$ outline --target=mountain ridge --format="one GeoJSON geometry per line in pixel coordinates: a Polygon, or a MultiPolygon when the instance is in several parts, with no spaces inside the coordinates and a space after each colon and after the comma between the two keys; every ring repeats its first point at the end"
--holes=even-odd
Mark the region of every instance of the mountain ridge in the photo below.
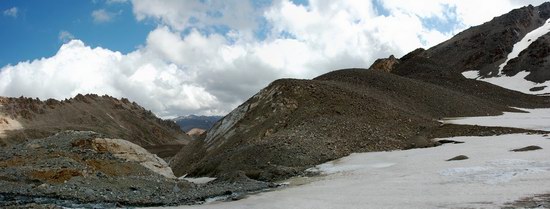
{"type": "Polygon", "coordinates": [[[73,98],[60,101],[52,99],[43,101],[26,97],[13,98],[1,97],[0,102],[0,115],[17,121],[21,124],[22,129],[6,131],[5,136],[1,141],[4,145],[31,138],[43,138],[64,130],[95,131],[116,138],[122,138],[142,146],[171,144],[178,145],[188,143],[190,139],[175,123],[158,118],[150,111],[146,110],[136,103],[124,98],[118,99],[108,96],[100,96],[93,94],[83,95],[79,94],[73,98]]]}

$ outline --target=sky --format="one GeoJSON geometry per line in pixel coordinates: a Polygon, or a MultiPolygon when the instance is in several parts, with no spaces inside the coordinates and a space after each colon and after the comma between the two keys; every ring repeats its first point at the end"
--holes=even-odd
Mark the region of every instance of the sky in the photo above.
{"type": "Polygon", "coordinates": [[[0,0],[0,96],[66,99],[82,92],[128,98],[151,110],[159,117],[168,118],[189,114],[224,115],[274,80],[282,78],[310,79],[332,70],[355,67],[368,68],[375,59],[393,55],[399,57],[419,47],[429,48],[472,26],[479,25],[513,9],[532,4],[536,6],[544,2],[539,0],[425,0],[421,1],[397,0],[158,0],[76,0],[36,1],[0,0]]]}

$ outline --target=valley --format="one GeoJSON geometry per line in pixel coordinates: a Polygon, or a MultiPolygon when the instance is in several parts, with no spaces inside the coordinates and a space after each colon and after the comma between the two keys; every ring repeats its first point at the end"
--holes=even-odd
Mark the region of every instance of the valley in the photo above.
{"type": "MultiPolygon", "coordinates": [[[[125,56],[146,64],[126,82],[115,80],[107,82],[124,89],[151,82],[158,87],[143,86],[144,91],[159,90],[165,94],[142,96],[142,92],[128,91],[130,95],[162,113],[163,119],[131,99],[106,95],[71,93],[72,99],[44,99],[24,97],[0,97],[0,208],[115,208],[136,207],[159,208],[416,208],[550,208],[550,112],[550,1],[537,6],[524,6],[458,33],[454,37],[426,49],[419,48],[399,57],[392,55],[377,59],[371,65],[325,71],[307,79],[286,78],[280,76],[254,94],[246,94],[253,85],[224,89],[223,73],[201,80],[205,87],[192,85],[192,78],[198,78],[200,73],[182,73],[193,66],[179,65],[184,58],[173,56],[170,50],[159,53],[177,60],[169,65],[169,72],[154,78],[153,59],[140,59],[138,53],[150,55],[160,52],[140,46],[137,52],[124,55],[119,52],[108,53],[117,63],[125,56]],[[224,116],[187,115],[190,108],[201,114],[221,113],[224,108],[237,106],[224,116]],[[170,98],[176,94],[190,97],[168,103],[157,101],[159,95],[170,98]],[[173,74],[185,77],[184,82],[177,79],[173,74]],[[249,98],[243,102],[237,98],[243,95],[249,98]],[[186,88],[182,95],[178,88],[186,88]]],[[[165,34],[179,30],[159,26],[156,35],[171,40],[196,42],[206,45],[216,41],[193,38],[185,40],[165,34]]],[[[247,52],[225,48],[220,51],[237,60],[247,52]]],[[[226,79],[238,80],[242,77],[259,81],[265,77],[236,74],[226,79]]],[[[122,61],[120,77],[131,71],[128,63],[122,61]]],[[[15,68],[9,65],[0,75],[5,75],[15,68]]],[[[195,50],[184,59],[196,59],[195,50]]],[[[106,53],[103,48],[94,48],[95,53],[106,53]]],[[[266,66],[254,62],[254,69],[266,66]]],[[[232,68],[241,68],[239,60],[232,68]]]]}

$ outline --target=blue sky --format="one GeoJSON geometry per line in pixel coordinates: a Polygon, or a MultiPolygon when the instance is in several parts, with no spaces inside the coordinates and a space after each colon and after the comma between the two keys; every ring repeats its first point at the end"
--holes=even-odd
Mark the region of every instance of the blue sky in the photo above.
{"type": "Polygon", "coordinates": [[[392,55],[399,57],[419,47],[428,48],[445,40],[464,29],[487,21],[512,9],[530,4],[539,5],[544,0],[456,0],[423,0],[421,4],[417,1],[397,0],[173,0],[78,0],[32,1],[0,0],[0,7],[0,70],[0,96],[66,99],[80,93],[108,94],[117,97],[127,97],[164,118],[190,114],[225,114],[275,79],[284,78],[308,79],[336,69],[358,67],[367,69],[374,60],[392,55]]]}
{"type": "Polygon", "coordinates": [[[143,43],[148,33],[157,26],[151,22],[137,22],[132,12],[131,3],[115,4],[109,4],[104,1],[78,1],[66,0],[44,1],[30,1],[4,0],[0,3],[0,10],[3,11],[14,7],[18,8],[17,17],[3,15],[0,19],[0,24],[3,29],[0,32],[0,45],[4,46],[4,50],[0,50],[0,67],[9,64],[16,64],[21,61],[53,56],[64,42],[58,38],[61,31],[66,31],[70,33],[76,38],[82,40],[92,47],[98,46],[126,53],[134,50],[143,43]],[[110,21],[98,23],[94,22],[92,11],[102,9],[116,14],[110,21]]]}

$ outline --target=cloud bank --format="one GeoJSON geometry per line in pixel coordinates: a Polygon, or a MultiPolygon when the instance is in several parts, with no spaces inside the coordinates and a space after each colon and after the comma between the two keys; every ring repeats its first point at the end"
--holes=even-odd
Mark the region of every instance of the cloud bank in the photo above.
{"type": "Polygon", "coordinates": [[[174,0],[151,1],[132,0],[133,12],[137,21],[153,21],[158,24],[157,28],[150,32],[145,42],[139,49],[127,54],[123,54],[103,48],[92,48],[79,40],[71,40],[64,44],[54,56],[3,67],[0,71],[0,95],[63,99],[81,93],[108,94],[117,97],[126,97],[151,110],[161,117],[172,117],[189,114],[225,114],[272,81],[279,78],[311,78],[335,69],[353,67],[368,67],[375,59],[393,54],[399,57],[418,47],[429,47],[445,40],[461,30],[487,21],[514,8],[530,3],[537,5],[544,1],[472,1],[428,0],[422,4],[397,0],[349,1],[311,0],[305,5],[286,0],[267,2],[231,0],[226,1],[174,0]]]}

